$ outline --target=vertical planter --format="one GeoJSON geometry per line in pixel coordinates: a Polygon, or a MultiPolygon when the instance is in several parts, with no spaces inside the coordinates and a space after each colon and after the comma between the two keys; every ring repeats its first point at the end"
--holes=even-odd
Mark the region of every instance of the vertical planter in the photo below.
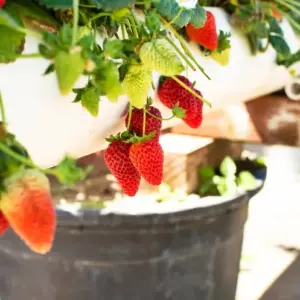
{"type": "Polygon", "coordinates": [[[76,215],[58,210],[58,225],[54,247],[51,253],[42,257],[31,253],[12,232],[8,232],[0,241],[0,298],[7,300],[31,300],[35,299],[52,300],[97,300],[101,299],[110,300],[185,300],[233,300],[235,296],[244,226],[248,212],[248,195],[244,194],[230,200],[220,202],[218,198],[205,198],[199,203],[202,207],[162,214],[132,215],[101,214],[100,210],[79,210],[76,215]]]}

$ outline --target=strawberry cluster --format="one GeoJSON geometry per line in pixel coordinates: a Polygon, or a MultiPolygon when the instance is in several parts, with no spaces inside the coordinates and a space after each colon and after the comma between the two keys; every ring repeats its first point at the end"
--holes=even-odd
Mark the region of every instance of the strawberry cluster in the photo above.
{"type": "Polygon", "coordinates": [[[134,196],[138,191],[142,177],[149,183],[153,185],[160,185],[163,178],[163,165],[164,157],[163,150],[159,142],[159,138],[162,125],[161,113],[157,108],[148,105],[143,109],[134,108],[127,116],[125,122],[129,131],[111,139],[109,147],[105,150],[104,157],[107,166],[111,172],[116,178],[125,193],[129,196],[134,196]]]}
{"type": "MultiPolygon", "coordinates": [[[[167,107],[171,109],[177,104],[182,109],[185,111],[185,116],[183,120],[186,124],[192,128],[197,128],[201,125],[203,118],[203,102],[196,97],[184,88],[176,81],[170,77],[161,77],[160,81],[160,85],[158,91],[158,96],[161,102],[167,107]]],[[[195,91],[198,95],[202,96],[201,92],[195,89],[193,85],[186,77],[179,75],[177,78],[187,86],[195,91]]]]}

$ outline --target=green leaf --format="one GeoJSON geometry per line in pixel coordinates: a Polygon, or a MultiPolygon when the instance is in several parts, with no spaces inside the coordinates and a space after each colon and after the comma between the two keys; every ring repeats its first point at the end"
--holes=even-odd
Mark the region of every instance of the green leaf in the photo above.
{"type": "Polygon", "coordinates": [[[146,16],[145,22],[147,27],[150,32],[151,35],[154,35],[159,33],[162,27],[162,25],[160,19],[160,15],[155,11],[157,10],[152,10],[154,11],[149,12],[146,16]]]}
{"type": "Polygon", "coordinates": [[[255,177],[249,172],[247,171],[242,171],[238,176],[237,181],[238,185],[242,187],[245,191],[252,190],[257,186],[257,181],[255,177]]]}
{"type": "Polygon", "coordinates": [[[117,101],[119,96],[123,94],[123,89],[120,81],[120,77],[118,67],[116,64],[111,61],[105,60],[107,61],[100,60],[100,61],[97,66],[97,69],[96,74],[94,79],[94,83],[98,89],[102,91],[104,95],[106,95],[110,101],[114,102],[117,101]]]}
{"type": "Polygon", "coordinates": [[[54,18],[45,10],[31,1],[27,0],[15,0],[11,2],[11,6],[16,9],[21,16],[26,17],[29,21],[33,21],[38,24],[39,28],[44,28],[47,30],[55,31],[59,25],[55,18],[54,18]]]}
{"type": "Polygon", "coordinates": [[[124,42],[121,40],[115,39],[117,40],[105,40],[104,45],[104,51],[105,55],[110,57],[114,59],[126,58],[126,56],[123,51],[124,46],[124,42]]]}
{"type": "Polygon", "coordinates": [[[197,5],[192,11],[191,16],[191,22],[194,28],[199,28],[203,27],[205,23],[207,18],[206,11],[203,7],[198,4],[197,5]]]}
{"type": "Polygon", "coordinates": [[[178,118],[182,118],[181,119],[185,117],[186,115],[186,110],[180,107],[179,108],[179,104],[176,104],[172,109],[173,116],[178,118]]]}
{"type": "Polygon", "coordinates": [[[156,0],[154,1],[153,1],[155,6],[161,15],[165,17],[170,21],[175,18],[178,13],[180,10],[180,8],[175,0],[156,0]]]}
{"type": "Polygon", "coordinates": [[[91,4],[96,5],[98,9],[102,9],[106,11],[111,11],[120,9],[128,7],[134,3],[134,0],[90,0],[91,4]]]}
{"type": "Polygon", "coordinates": [[[121,8],[123,9],[114,10],[112,13],[112,18],[115,20],[121,20],[128,16],[129,14],[130,16],[130,10],[127,8],[121,8]]]}
{"type": "Polygon", "coordinates": [[[288,68],[290,67],[297,62],[300,61],[300,50],[295,53],[290,55],[290,56],[283,58],[278,58],[277,62],[279,65],[283,65],[287,67],[288,68]]]}
{"type": "Polygon", "coordinates": [[[210,179],[200,185],[198,192],[200,196],[211,195],[217,194],[216,193],[216,186],[212,180],[210,179]]]}
{"type": "Polygon", "coordinates": [[[226,33],[225,32],[221,30],[218,37],[218,46],[217,51],[220,53],[226,50],[231,48],[230,40],[231,34],[230,32],[226,33]]]}
{"type": "Polygon", "coordinates": [[[58,9],[63,9],[72,8],[73,2],[72,0],[38,0],[39,4],[44,5],[49,8],[58,9]]]}
{"type": "Polygon", "coordinates": [[[271,29],[269,29],[271,33],[276,33],[278,35],[282,36],[284,35],[281,27],[280,26],[280,25],[276,18],[272,17],[269,17],[268,20],[270,28],[271,29]]]}
{"type": "Polygon", "coordinates": [[[143,64],[149,68],[154,70],[166,76],[173,76],[181,73],[184,69],[184,67],[176,52],[171,46],[165,39],[155,39],[150,42],[144,43],[140,50],[140,58],[143,64]]]}
{"type": "Polygon", "coordinates": [[[214,168],[213,168],[209,166],[204,166],[200,168],[199,169],[199,174],[202,178],[206,179],[210,179],[214,177],[215,175],[215,173],[214,168]]]}
{"type": "Polygon", "coordinates": [[[15,30],[21,32],[25,34],[25,30],[22,22],[17,11],[10,6],[9,5],[8,9],[0,9],[0,25],[3,25],[15,30]]]}
{"type": "Polygon", "coordinates": [[[220,165],[220,172],[226,177],[232,177],[236,174],[237,168],[235,163],[232,158],[231,158],[228,156],[226,156],[223,160],[220,165]]]}
{"type": "MultiPolygon", "coordinates": [[[[21,32],[15,31],[15,30],[3,25],[0,25],[0,63],[7,63],[15,61],[19,55],[23,52],[25,40],[25,34],[21,32]]],[[[1,8],[0,11],[1,13],[1,8]]]]}
{"type": "Polygon", "coordinates": [[[92,167],[88,167],[88,168],[84,170],[76,166],[76,161],[68,157],[66,157],[59,165],[52,169],[53,173],[55,173],[56,177],[57,177],[61,184],[70,185],[72,185],[77,182],[84,179],[90,171],[91,171],[92,167]]]}
{"type": "Polygon", "coordinates": [[[83,73],[85,65],[83,58],[81,56],[81,52],[70,53],[62,51],[59,51],[55,58],[54,64],[57,76],[60,91],[64,95],[68,94],[72,89],[74,85],[79,78],[82,73],[83,73]]]}
{"type": "Polygon", "coordinates": [[[255,33],[258,38],[267,38],[269,34],[269,30],[268,25],[265,21],[255,20],[255,21],[251,23],[250,29],[252,33],[255,33]]]}
{"type": "Polygon", "coordinates": [[[90,87],[86,89],[85,90],[81,95],[81,102],[82,106],[88,110],[92,116],[97,117],[99,112],[99,101],[100,101],[98,92],[96,88],[94,87],[90,87]]]}
{"type": "Polygon", "coordinates": [[[142,64],[136,65],[131,65],[128,70],[125,76],[123,83],[124,90],[128,97],[130,102],[134,107],[139,108],[143,108],[147,101],[148,92],[151,85],[152,79],[152,72],[142,64]]]}
{"type": "Polygon", "coordinates": [[[291,54],[290,49],[287,43],[282,36],[271,35],[269,38],[271,44],[276,51],[278,56],[278,58],[279,60],[287,58],[289,58],[291,54]]]}
{"type": "MultiPolygon", "coordinates": [[[[184,10],[180,13],[179,17],[174,16],[174,20],[175,20],[173,23],[180,28],[184,27],[185,26],[190,22],[192,13],[191,14],[191,10],[184,10]]],[[[178,14],[180,11],[179,9],[178,14]]]]}
{"type": "Polygon", "coordinates": [[[235,181],[229,178],[221,178],[217,185],[217,188],[220,194],[220,195],[225,196],[233,196],[236,194],[237,190],[237,186],[235,181]]]}

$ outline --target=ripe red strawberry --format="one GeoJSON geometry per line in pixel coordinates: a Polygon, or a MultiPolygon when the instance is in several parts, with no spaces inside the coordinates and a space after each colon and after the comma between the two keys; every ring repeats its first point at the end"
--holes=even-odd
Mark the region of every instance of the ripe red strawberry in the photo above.
{"type": "Polygon", "coordinates": [[[190,22],[186,27],[186,32],[190,40],[191,40],[201,45],[207,49],[211,50],[215,50],[218,46],[218,36],[215,19],[214,15],[210,12],[206,12],[207,19],[203,27],[199,28],[195,28],[190,22]]]}
{"type": "Polygon", "coordinates": [[[159,185],[162,183],[163,175],[163,165],[164,157],[162,148],[160,144],[156,141],[151,140],[149,141],[133,144],[130,149],[130,158],[133,164],[143,177],[146,181],[153,185],[159,185]]]}
{"type": "MultiPolygon", "coordinates": [[[[195,97],[193,97],[190,101],[190,108],[186,110],[186,115],[183,119],[184,122],[190,127],[195,129],[201,126],[203,118],[203,102],[201,101],[195,97]]],[[[202,96],[200,92],[196,90],[197,93],[201,96],[202,96]]]]}
{"type": "Polygon", "coordinates": [[[6,0],[0,0],[0,8],[1,8],[6,4],[6,0]]]}
{"type": "MultiPolygon", "coordinates": [[[[191,93],[182,87],[174,80],[170,77],[166,78],[162,77],[164,81],[160,84],[158,91],[158,95],[161,102],[167,107],[171,109],[179,102],[182,102],[187,101],[192,97],[191,93]]],[[[192,89],[193,85],[186,77],[179,75],[180,76],[175,76],[179,79],[189,87],[192,89]]]]}
{"type": "Polygon", "coordinates": [[[3,214],[1,210],[0,213],[0,236],[3,235],[8,228],[9,226],[9,224],[7,220],[3,214]]]}
{"type": "MultiPolygon", "coordinates": [[[[173,108],[176,103],[179,103],[179,107],[185,110],[186,115],[183,119],[184,122],[192,128],[198,128],[202,122],[202,118],[203,102],[194,96],[188,91],[182,87],[175,81],[171,78],[167,78],[160,86],[158,93],[159,98],[162,103],[169,108],[173,108]]],[[[183,76],[176,76],[188,86],[193,89],[201,96],[202,96],[200,92],[194,89],[192,83],[188,79],[183,76]]]]}
{"type": "MultiPolygon", "coordinates": [[[[161,119],[162,117],[160,111],[156,108],[152,106],[150,106],[147,110],[153,115],[160,119],[157,119],[153,117],[147,113],[146,116],[146,123],[145,134],[148,134],[154,131],[156,132],[154,138],[152,139],[158,140],[159,138],[162,125],[162,121],[161,119]]],[[[131,131],[135,132],[138,136],[142,136],[143,134],[143,117],[144,119],[143,109],[139,109],[135,108],[132,111],[132,115],[130,125],[130,131],[131,131]]],[[[125,122],[127,126],[128,124],[129,115],[127,115],[125,122]]]]}
{"type": "Polygon", "coordinates": [[[134,166],[129,158],[130,144],[122,141],[112,141],[104,153],[104,158],[107,166],[111,172],[116,178],[123,190],[125,194],[129,196],[133,196],[138,192],[141,177],[139,173],[134,166]]]}
{"type": "Polygon", "coordinates": [[[1,195],[0,206],[3,213],[12,228],[31,250],[41,254],[45,254],[51,250],[55,232],[56,224],[56,217],[54,208],[52,202],[50,192],[49,182],[46,176],[42,173],[36,170],[23,170],[6,179],[5,184],[6,191],[1,195]]]}

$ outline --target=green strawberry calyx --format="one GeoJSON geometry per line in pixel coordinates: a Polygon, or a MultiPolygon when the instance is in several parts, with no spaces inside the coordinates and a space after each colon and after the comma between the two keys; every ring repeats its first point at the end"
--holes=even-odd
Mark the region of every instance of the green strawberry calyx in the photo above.
{"type": "Polygon", "coordinates": [[[155,135],[156,131],[152,131],[152,132],[148,134],[144,134],[143,136],[139,136],[135,133],[134,133],[127,131],[122,131],[124,132],[120,132],[115,135],[112,135],[105,140],[108,142],[119,141],[123,141],[123,142],[132,144],[146,142],[146,141],[150,141],[155,135]]]}

